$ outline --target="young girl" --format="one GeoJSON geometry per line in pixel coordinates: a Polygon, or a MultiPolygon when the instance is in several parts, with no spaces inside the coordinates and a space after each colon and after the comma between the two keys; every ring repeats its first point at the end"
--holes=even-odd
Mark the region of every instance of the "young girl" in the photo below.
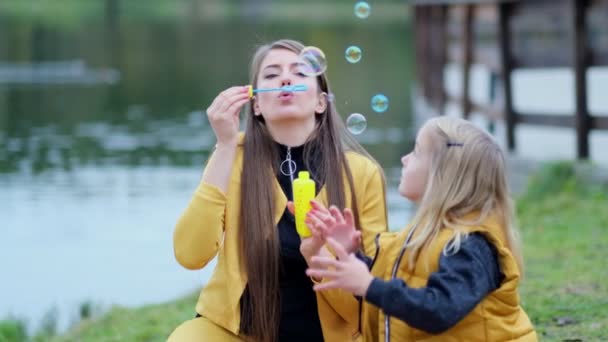
{"type": "Polygon", "coordinates": [[[260,47],[255,54],[251,66],[251,85],[255,88],[278,88],[294,85],[306,85],[307,91],[260,92],[250,99],[248,86],[234,86],[220,93],[206,111],[217,140],[216,149],[208,161],[201,181],[189,205],[178,222],[174,234],[174,252],[179,263],[189,269],[201,269],[217,255],[217,265],[211,278],[201,292],[196,308],[196,318],[181,324],[170,337],[169,341],[238,341],[249,340],[258,342],[293,341],[350,341],[358,335],[358,302],[352,295],[338,290],[315,294],[311,279],[304,274],[311,256],[324,252],[322,240],[314,238],[301,239],[296,232],[294,217],[285,207],[292,198],[291,180],[301,170],[308,170],[317,185],[317,200],[326,203],[333,203],[354,208],[357,226],[362,228],[362,249],[371,255],[374,250],[373,236],[386,230],[384,180],[381,169],[347,131],[332,102],[327,100],[330,89],[325,74],[314,77],[302,73],[299,55],[304,46],[292,40],[281,40],[260,47]],[[239,111],[248,103],[246,131],[239,134],[239,111]]]}
{"type": "Polygon", "coordinates": [[[529,318],[520,306],[518,287],[523,268],[518,235],[513,225],[513,213],[506,182],[504,155],[492,137],[465,120],[446,117],[430,119],[421,129],[413,151],[402,158],[402,174],[399,190],[400,194],[418,205],[418,210],[412,221],[402,232],[378,234],[376,256],[372,259],[355,252],[360,234],[353,229],[352,212],[346,208],[343,214],[333,206],[329,211],[317,202],[307,219],[315,235],[325,240],[337,257],[314,256],[307,274],[323,281],[314,290],[343,289],[363,298],[362,331],[365,341],[536,341],[537,337],[529,318]]]}

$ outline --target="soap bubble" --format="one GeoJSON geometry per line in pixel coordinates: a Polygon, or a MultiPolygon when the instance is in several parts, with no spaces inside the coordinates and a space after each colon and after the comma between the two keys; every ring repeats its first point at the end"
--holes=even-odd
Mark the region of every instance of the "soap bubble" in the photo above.
{"type": "Polygon", "coordinates": [[[378,113],[382,113],[386,111],[387,110],[389,105],[389,101],[387,97],[385,95],[381,94],[376,94],[376,95],[372,97],[371,104],[373,110],[378,113]]]}
{"type": "Polygon", "coordinates": [[[365,19],[369,17],[371,10],[371,8],[369,4],[365,1],[361,1],[357,2],[354,8],[354,12],[357,17],[361,19],[365,19]]]}
{"type": "Polygon", "coordinates": [[[356,135],[360,134],[365,130],[367,126],[367,122],[365,116],[359,113],[354,113],[350,115],[349,116],[346,121],[347,128],[352,134],[356,135]]]}
{"type": "Polygon", "coordinates": [[[352,63],[356,63],[360,61],[362,56],[362,52],[360,48],[356,46],[351,46],[346,49],[345,53],[345,57],[348,62],[352,63]]]}
{"type": "Polygon", "coordinates": [[[325,55],[322,50],[316,47],[312,46],[308,46],[303,49],[300,54],[299,58],[302,63],[301,72],[308,76],[317,76],[322,74],[326,71],[327,67],[327,61],[325,55]]]}

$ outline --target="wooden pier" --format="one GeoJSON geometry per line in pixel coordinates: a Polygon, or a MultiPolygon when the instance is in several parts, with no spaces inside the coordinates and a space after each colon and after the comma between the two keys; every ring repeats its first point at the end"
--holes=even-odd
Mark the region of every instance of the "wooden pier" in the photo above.
{"type": "Polygon", "coordinates": [[[589,159],[589,135],[591,130],[608,130],[608,116],[591,116],[588,109],[587,78],[589,67],[608,66],[608,0],[416,0],[414,4],[416,62],[419,89],[422,97],[438,114],[443,114],[447,103],[454,102],[458,104],[465,119],[473,112],[483,114],[491,121],[504,120],[506,128],[506,139],[509,150],[514,150],[516,146],[514,130],[517,124],[527,124],[576,128],[577,158],[589,159]],[[512,72],[519,69],[564,68],[571,68],[574,75],[575,113],[567,116],[550,113],[529,113],[517,112],[513,105],[512,72]],[[470,96],[470,71],[473,64],[486,66],[492,73],[492,94],[490,103],[475,103],[470,96]],[[450,94],[445,90],[444,70],[447,65],[456,63],[462,68],[462,96],[450,94]]]}

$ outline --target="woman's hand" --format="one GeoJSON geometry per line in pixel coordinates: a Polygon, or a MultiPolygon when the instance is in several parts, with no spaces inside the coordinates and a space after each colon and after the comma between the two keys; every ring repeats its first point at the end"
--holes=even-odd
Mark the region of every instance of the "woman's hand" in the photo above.
{"type": "MultiPolygon", "coordinates": [[[[308,225],[311,230],[312,234],[310,237],[305,238],[301,237],[300,251],[309,266],[311,263],[311,259],[312,257],[320,254],[325,242],[319,232],[315,230],[315,228],[308,225]]],[[[292,201],[288,201],[287,205],[287,209],[293,214],[295,213],[294,204],[292,201]]],[[[326,255],[331,255],[326,251],[326,255]]]]}
{"type": "Polygon", "coordinates": [[[313,233],[313,236],[320,234],[320,238],[324,240],[331,238],[336,241],[349,253],[353,253],[359,249],[361,241],[361,232],[356,230],[354,222],[354,216],[351,210],[346,208],[343,215],[337,207],[331,206],[329,210],[324,207],[321,203],[313,200],[311,203],[313,208],[307,215],[306,223],[313,233]]]}
{"type": "Polygon", "coordinates": [[[326,242],[335,252],[337,259],[332,257],[322,256],[316,256],[312,258],[312,265],[306,272],[307,275],[316,278],[323,278],[325,282],[314,285],[313,290],[320,291],[339,288],[359,296],[365,296],[371,283],[374,278],[370,273],[365,263],[358,259],[351,253],[347,253],[341,244],[329,237],[326,242]]]}
{"type": "Polygon", "coordinates": [[[226,145],[231,146],[236,146],[238,137],[239,123],[239,113],[242,108],[249,100],[249,86],[235,86],[222,91],[213,101],[206,111],[208,119],[216,136],[218,146],[226,145]]]}

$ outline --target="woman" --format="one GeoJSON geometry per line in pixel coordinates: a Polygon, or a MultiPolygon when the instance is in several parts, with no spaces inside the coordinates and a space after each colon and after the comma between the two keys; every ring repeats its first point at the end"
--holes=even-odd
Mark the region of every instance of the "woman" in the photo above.
{"type": "Polygon", "coordinates": [[[206,112],[217,139],[216,149],[208,161],[202,180],[189,205],[178,222],[174,235],[174,250],[178,262],[188,269],[200,269],[218,254],[217,265],[211,278],[201,292],[196,308],[197,317],[179,326],[170,337],[171,341],[207,340],[212,341],[345,341],[358,339],[359,304],[352,295],[337,290],[315,295],[312,280],[305,275],[307,263],[313,255],[329,253],[317,238],[302,239],[297,235],[293,216],[286,207],[292,196],[291,181],[301,169],[309,171],[317,186],[317,199],[322,203],[354,208],[357,229],[361,229],[363,249],[371,254],[374,248],[373,237],[386,228],[386,212],[384,177],[379,166],[348,133],[332,102],[328,100],[329,87],[325,74],[314,77],[302,73],[299,55],[304,46],[293,40],[280,40],[258,48],[251,63],[251,85],[255,88],[277,88],[289,85],[305,85],[308,90],[300,92],[262,92],[249,99],[249,86],[232,87],[219,94],[206,112]],[[239,133],[239,111],[248,102],[246,133],[239,133]]]}

